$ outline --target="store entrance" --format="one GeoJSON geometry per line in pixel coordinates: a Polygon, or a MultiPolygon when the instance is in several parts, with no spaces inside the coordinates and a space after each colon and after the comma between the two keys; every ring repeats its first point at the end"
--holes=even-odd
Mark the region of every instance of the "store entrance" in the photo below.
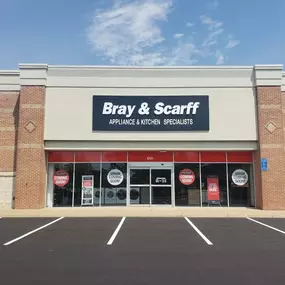
{"type": "Polygon", "coordinates": [[[134,166],[129,167],[129,193],[128,197],[129,205],[173,205],[173,192],[172,181],[173,171],[171,167],[165,166],[134,166]]]}
{"type": "Polygon", "coordinates": [[[151,178],[152,204],[157,205],[171,205],[171,188],[172,190],[171,183],[171,169],[151,169],[151,178]]]}

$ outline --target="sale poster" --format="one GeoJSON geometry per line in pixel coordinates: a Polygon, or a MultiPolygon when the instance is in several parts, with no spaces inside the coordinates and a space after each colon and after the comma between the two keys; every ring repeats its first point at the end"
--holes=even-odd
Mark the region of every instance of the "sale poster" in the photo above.
{"type": "Polygon", "coordinates": [[[208,176],[207,179],[207,197],[209,202],[214,203],[220,203],[220,193],[219,180],[217,176],[208,176]]]}
{"type": "Polygon", "coordinates": [[[81,205],[93,205],[94,195],[93,187],[94,183],[94,176],[92,175],[86,175],[82,176],[82,190],[81,205]]]}

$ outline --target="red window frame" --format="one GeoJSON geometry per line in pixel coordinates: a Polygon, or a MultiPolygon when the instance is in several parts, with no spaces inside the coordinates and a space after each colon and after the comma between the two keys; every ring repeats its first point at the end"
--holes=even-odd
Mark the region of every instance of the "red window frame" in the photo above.
{"type": "Polygon", "coordinates": [[[201,163],[207,163],[211,162],[216,163],[222,163],[222,162],[226,163],[226,152],[220,151],[203,151],[205,152],[201,152],[201,163]]]}
{"type": "Polygon", "coordinates": [[[48,162],[55,162],[53,163],[62,162],[74,162],[74,152],[72,151],[49,151],[48,154],[48,162]]]}
{"type": "Polygon", "coordinates": [[[102,162],[127,162],[127,152],[123,151],[103,151],[102,154],[102,162]]]}
{"type": "Polygon", "coordinates": [[[75,162],[100,162],[101,160],[101,152],[99,151],[79,151],[75,153],[75,162]]]}
{"type": "Polygon", "coordinates": [[[131,162],[173,162],[173,152],[171,151],[130,151],[128,157],[128,161],[131,162]]]}
{"type": "Polygon", "coordinates": [[[252,163],[253,161],[253,153],[250,151],[234,151],[232,152],[228,152],[227,155],[227,159],[228,163],[252,163]]]}
{"type": "Polygon", "coordinates": [[[191,151],[174,151],[174,162],[190,162],[199,163],[199,152],[191,151]]]}

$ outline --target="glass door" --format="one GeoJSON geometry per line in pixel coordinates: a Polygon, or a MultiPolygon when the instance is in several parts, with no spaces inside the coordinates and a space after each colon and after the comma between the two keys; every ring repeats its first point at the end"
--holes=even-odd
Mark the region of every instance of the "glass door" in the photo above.
{"type": "Polygon", "coordinates": [[[172,168],[160,166],[134,166],[129,167],[129,178],[128,197],[129,205],[170,205],[174,204],[172,194],[173,196],[172,181],[172,168]]]}
{"type": "Polygon", "coordinates": [[[148,168],[131,168],[129,174],[130,172],[130,180],[129,197],[130,205],[149,205],[150,203],[150,169],[148,168]]]}
{"type": "Polygon", "coordinates": [[[157,169],[151,169],[151,204],[156,205],[172,205],[172,169],[159,168],[157,169]]]}

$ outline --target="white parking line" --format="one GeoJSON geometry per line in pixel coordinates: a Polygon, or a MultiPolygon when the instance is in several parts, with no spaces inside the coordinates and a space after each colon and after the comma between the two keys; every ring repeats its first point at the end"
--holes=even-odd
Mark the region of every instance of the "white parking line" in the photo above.
{"type": "Polygon", "coordinates": [[[285,231],[283,231],[269,225],[263,223],[251,218],[247,217],[247,219],[254,222],[269,228],[276,231],[281,233],[284,234],[285,234],[285,231]]]}
{"type": "Polygon", "coordinates": [[[193,228],[201,237],[208,245],[213,245],[213,244],[199,229],[192,223],[194,222],[191,222],[186,216],[185,219],[193,228]]]}
{"type": "Polygon", "coordinates": [[[49,223],[38,228],[23,235],[4,244],[4,246],[7,246],[13,243],[30,235],[36,232],[57,222],[64,218],[65,217],[60,217],[62,218],[59,218],[49,223]]]}
{"type": "Polygon", "coordinates": [[[107,244],[108,245],[112,245],[112,244],[116,237],[126,218],[127,217],[123,217],[120,222],[113,234],[107,244]]]}

